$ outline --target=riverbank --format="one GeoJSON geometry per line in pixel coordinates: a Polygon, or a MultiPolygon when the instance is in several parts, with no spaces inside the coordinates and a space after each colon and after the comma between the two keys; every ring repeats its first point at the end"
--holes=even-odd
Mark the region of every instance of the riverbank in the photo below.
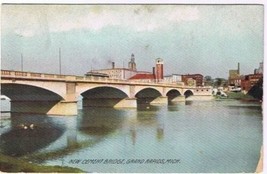
{"type": "Polygon", "coordinates": [[[48,166],[40,165],[23,161],[24,160],[21,160],[11,157],[0,154],[0,171],[3,172],[36,172],[40,173],[44,172],[48,173],[52,172],[61,173],[83,173],[83,171],[79,169],[70,167],[52,166],[48,166]]]}
{"type": "Polygon", "coordinates": [[[256,101],[259,100],[249,95],[245,94],[241,92],[226,92],[227,96],[228,99],[232,99],[243,100],[247,100],[251,101],[250,100],[256,101]]]}
{"type": "Polygon", "coordinates": [[[206,95],[208,96],[191,96],[185,99],[185,101],[208,101],[216,99],[215,98],[215,97],[211,95],[206,95]]]}

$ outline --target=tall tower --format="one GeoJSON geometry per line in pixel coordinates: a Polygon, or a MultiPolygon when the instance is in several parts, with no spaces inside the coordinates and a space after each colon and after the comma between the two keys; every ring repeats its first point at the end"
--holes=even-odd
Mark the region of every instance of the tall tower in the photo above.
{"type": "Polygon", "coordinates": [[[134,55],[133,53],[131,56],[131,59],[129,63],[128,64],[128,68],[131,70],[136,71],[136,65],[134,55]]]}
{"type": "Polygon", "coordinates": [[[163,59],[159,58],[157,58],[156,61],[156,75],[155,73],[156,79],[157,81],[161,79],[163,79],[163,59]]]}

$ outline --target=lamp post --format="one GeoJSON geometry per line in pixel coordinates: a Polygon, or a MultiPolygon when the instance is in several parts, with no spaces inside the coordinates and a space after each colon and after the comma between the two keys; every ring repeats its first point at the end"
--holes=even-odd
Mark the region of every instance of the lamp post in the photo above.
{"type": "Polygon", "coordinates": [[[59,48],[59,73],[61,76],[61,48],[59,48]]]}
{"type": "Polygon", "coordinates": [[[21,53],[21,71],[23,71],[23,55],[21,53]]]}

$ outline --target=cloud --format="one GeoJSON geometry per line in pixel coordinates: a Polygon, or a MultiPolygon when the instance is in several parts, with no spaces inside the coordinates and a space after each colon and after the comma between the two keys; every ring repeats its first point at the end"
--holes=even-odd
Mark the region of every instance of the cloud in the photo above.
{"type": "Polygon", "coordinates": [[[4,35],[8,33],[12,33],[20,37],[31,37],[39,34],[43,34],[49,32],[48,23],[47,17],[46,6],[38,6],[37,10],[34,5],[3,5],[2,8],[2,34],[4,35]]]}
{"type": "Polygon", "coordinates": [[[164,27],[178,23],[182,21],[190,21],[199,19],[199,15],[197,7],[185,6],[153,5],[22,5],[24,6],[16,5],[3,5],[3,20],[2,24],[4,33],[12,30],[15,34],[27,37],[31,37],[35,35],[39,35],[48,30],[51,32],[60,32],[78,29],[85,29],[97,31],[109,26],[114,26],[127,28],[138,31],[152,31],[164,27]]]}

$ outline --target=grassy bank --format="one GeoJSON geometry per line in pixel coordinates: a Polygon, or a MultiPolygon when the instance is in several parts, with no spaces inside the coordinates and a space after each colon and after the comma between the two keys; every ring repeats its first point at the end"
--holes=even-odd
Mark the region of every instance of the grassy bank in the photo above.
{"type": "Polygon", "coordinates": [[[82,173],[83,171],[79,169],[63,166],[65,167],[57,166],[46,166],[37,164],[35,163],[40,163],[46,160],[58,158],[66,155],[85,147],[92,146],[97,142],[88,141],[84,141],[86,142],[81,142],[69,147],[56,150],[51,152],[43,153],[38,153],[21,157],[17,158],[12,157],[1,154],[0,155],[0,171],[5,172],[44,172],[51,173],[49,172],[58,173],[82,173]]]}
{"type": "Polygon", "coordinates": [[[249,95],[245,94],[241,92],[228,92],[226,93],[228,97],[226,98],[230,99],[234,99],[247,100],[258,100],[253,97],[249,95]]]}
{"type": "Polygon", "coordinates": [[[0,171],[3,172],[13,172],[11,173],[18,172],[32,172],[45,173],[43,172],[49,173],[53,172],[53,173],[57,172],[58,173],[82,173],[83,171],[79,169],[75,168],[68,167],[54,166],[49,166],[39,165],[31,163],[26,162],[22,160],[20,160],[16,158],[11,157],[0,154],[0,171]]]}

